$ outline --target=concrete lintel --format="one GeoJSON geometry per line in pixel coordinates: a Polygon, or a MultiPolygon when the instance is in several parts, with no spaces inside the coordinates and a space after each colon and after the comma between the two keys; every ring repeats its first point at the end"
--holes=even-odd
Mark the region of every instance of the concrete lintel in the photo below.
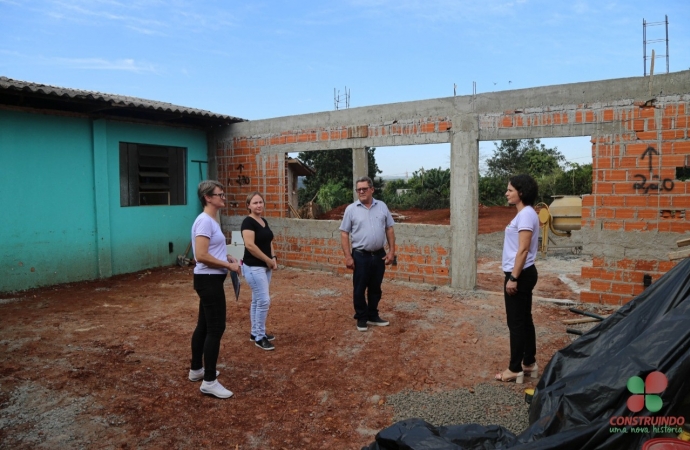
{"type": "Polygon", "coordinates": [[[412,135],[397,136],[379,136],[364,138],[343,139],[337,140],[299,143],[267,146],[260,148],[261,154],[290,153],[324,150],[334,150],[348,148],[379,147],[446,143],[450,142],[450,132],[440,132],[438,133],[428,133],[412,135]]]}
{"type": "Polygon", "coordinates": [[[522,127],[499,128],[483,127],[479,130],[479,141],[486,141],[510,139],[546,138],[559,137],[567,137],[596,136],[606,134],[614,134],[620,132],[620,123],[615,122],[603,123],[571,124],[522,127]]]}

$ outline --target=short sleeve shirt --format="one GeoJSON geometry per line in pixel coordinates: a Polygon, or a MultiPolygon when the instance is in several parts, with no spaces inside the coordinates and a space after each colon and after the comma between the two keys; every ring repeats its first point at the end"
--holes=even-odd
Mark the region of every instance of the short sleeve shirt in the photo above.
{"type": "MultiPolygon", "coordinates": [[[[220,226],[217,221],[207,214],[202,212],[195,221],[192,227],[191,234],[193,251],[196,256],[196,236],[203,236],[209,238],[209,247],[208,251],[210,255],[220,260],[227,260],[226,240],[220,226]]],[[[227,274],[227,268],[220,268],[210,267],[198,261],[194,268],[194,274],[227,274]]]]}
{"type": "Polygon", "coordinates": [[[352,247],[356,249],[368,251],[374,251],[382,249],[386,242],[386,229],[394,226],[394,221],[386,204],[380,200],[373,199],[369,209],[358,200],[346,208],[340,230],[350,233],[352,240],[352,247]]]}
{"type": "Polygon", "coordinates": [[[532,231],[531,239],[527,257],[523,269],[534,265],[538,246],[540,222],[538,216],[532,206],[525,206],[508,225],[505,230],[502,260],[502,268],[504,272],[509,272],[513,270],[518,249],[519,249],[519,232],[525,230],[532,231]]]}
{"type": "MultiPolygon", "coordinates": [[[[256,220],[249,216],[243,220],[241,227],[241,231],[248,230],[254,231],[255,235],[254,241],[261,252],[265,254],[269,258],[273,256],[271,253],[271,243],[274,237],[273,233],[269,227],[268,222],[264,218],[265,227],[262,227],[256,220]]],[[[243,259],[243,263],[249,266],[260,266],[267,267],[267,264],[262,260],[255,257],[245,248],[243,259]]]]}

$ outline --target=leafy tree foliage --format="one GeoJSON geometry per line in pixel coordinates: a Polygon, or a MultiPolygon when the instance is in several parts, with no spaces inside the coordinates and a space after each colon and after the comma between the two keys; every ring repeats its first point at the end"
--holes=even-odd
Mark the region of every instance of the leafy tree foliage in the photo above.
{"type": "Polygon", "coordinates": [[[321,186],[316,196],[316,201],[321,207],[323,211],[329,211],[336,207],[347,203],[351,203],[353,199],[353,195],[352,190],[332,181],[321,186]]]}
{"type": "MultiPolygon", "coordinates": [[[[352,188],[353,178],[352,149],[339,149],[337,150],[323,150],[298,153],[298,159],[316,170],[315,175],[305,177],[304,183],[305,187],[299,190],[299,201],[301,205],[315,198],[325,212],[341,204],[351,202],[353,197],[352,188]],[[322,204],[321,201],[332,202],[344,202],[329,206],[322,204]],[[325,188],[324,192],[320,193],[321,188],[325,188]],[[347,190],[347,197],[342,193],[347,190]]],[[[368,164],[368,176],[373,179],[376,187],[382,183],[374,178],[381,172],[376,164],[375,155],[375,148],[367,148],[368,164]]]]}
{"type": "Polygon", "coordinates": [[[551,203],[553,195],[581,195],[591,193],[592,185],[592,164],[582,165],[567,162],[557,148],[548,148],[537,139],[518,140],[505,140],[495,146],[494,155],[487,160],[487,174],[479,178],[479,202],[486,205],[506,205],[505,196],[508,180],[511,176],[522,173],[531,174],[539,184],[539,193],[538,202],[551,203]]]}
{"type": "Polygon", "coordinates": [[[553,173],[560,168],[560,164],[565,162],[565,157],[555,148],[549,149],[537,139],[512,139],[501,141],[500,145],[495,143],[494,155],[487,160],[487,176],[506,178],[514,175],[524,173],[532,175],[535,179],[553,173]]]}
{"type": "Polygon", "coordinates": [[[450,169],[446,169],[436,168],[428,170],[421,168],[417,171],[413,172],[412,178],[408,180],[392,180],[386,183],[383,192],[382,198],[391,208],[406,209],[412,208],[429,209],[435,209],[448,208],[450,205],[450,169]],[[398,195],[398,190],[403,191],[398,195]]]}

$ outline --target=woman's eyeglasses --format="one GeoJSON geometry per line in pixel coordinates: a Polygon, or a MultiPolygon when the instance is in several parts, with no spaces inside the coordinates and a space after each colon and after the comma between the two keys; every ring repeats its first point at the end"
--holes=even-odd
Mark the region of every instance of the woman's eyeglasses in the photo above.
{"type": "Polygon", "coordinates": [[[226,194],[224,193],[212,193],[214,194],[209,194],[209,196],[218,196],[222,199],[224,199],[226,198],[226,194]]]}

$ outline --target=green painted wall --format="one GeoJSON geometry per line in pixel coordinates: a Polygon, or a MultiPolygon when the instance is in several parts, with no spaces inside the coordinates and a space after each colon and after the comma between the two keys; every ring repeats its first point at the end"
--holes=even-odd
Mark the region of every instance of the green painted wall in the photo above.
{"type": "MultiPolygon", "coordinates": [[[[202,210],[196,192],[199,181],[199,165],[190,160],[207,160],[207,144],[205,132],[185,129],[157,127],[109,122],[107,126],[108,174],[111,181],[108,202],[110,206],[111,242],[113,269],[113,274],[127,273],[153,267],[175,264],[178,255],[183,253],[191,238],[191,227],[194,220],[202,210]],[[187,204],[183,206],[152,206],[120,207],[119,174],[119,145],[120,141],[145,144],[179,146],[187,148],[187,204]],[[168,252],[168,242],[173,242],[174,248],[173,254],[168,252]]],[[[205,177],[207,165],[203,164],[203,173],[205,177]]]]}
{"type": "Polygon", "coordinates": [[[92,279],[174,264],[189,242],[191,224],[201,209],[195,192],[199,179],[199,166],[190,160],[207,160],[206,136],[204,131],[107,121],[0,110],[0,209],[4,218],[0,222],[0,293],[68,282],[92,279]],[[119,168],[119,145],[120,141],[159,145],[169,145],[187,148],[187,204],[178,206],[120,207],[119,168]],[[168,241],[174,244],[174,252],[168,253],[168,241]]]}

